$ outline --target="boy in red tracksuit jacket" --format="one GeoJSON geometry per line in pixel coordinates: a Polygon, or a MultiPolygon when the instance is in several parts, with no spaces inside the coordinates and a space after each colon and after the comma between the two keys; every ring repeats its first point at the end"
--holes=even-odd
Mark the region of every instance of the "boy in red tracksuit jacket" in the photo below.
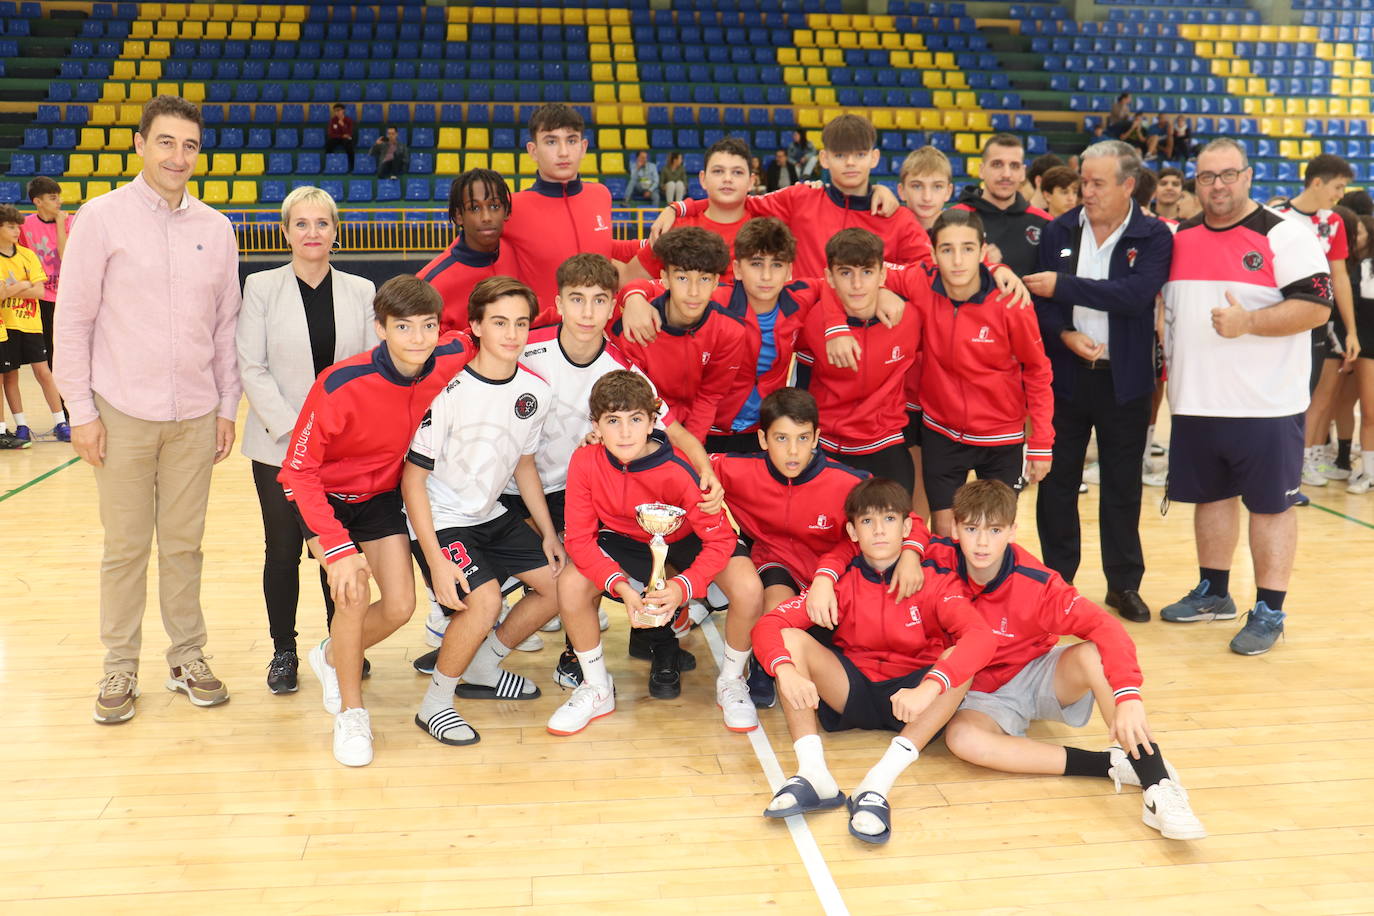
{"type": "Polygon", "coordinates": [[[952,527],[951,507],[954,492],[973,470],[979,478],[994,478],[1015,486],[1025,463],[1027,479],[1033,483],[1043,478],[1050,466],[1053,442],[1051,371],[1034,311],[1008,307],[1008,299],[996,289],[983,260],[984,238],[980,218],[970,211],[950,210],[940,215],[931,231],[938,273],[928,287],[912,278],[907,290],[920,315],[921,371],[918,389],[926,433],[922,439],[924,484],[933,514],[933,529],[947,537],[952,527]],[[1032,426],[1023,463],[1027,418],[1032,426]]]}
{"type": "MultiPolygon", "coordinates": [[[[759,724],[744,678],[744,666],[750,655],[749,631],[762,613],[762,588],[743,547],[722,510],[708,516],[700,510],[701,483],[691,466],[652,425],[660,406],[647,379],[629,370],[614,370],[601,377],[592,388],[588,409],[601,443],[579,447],[569,462],[565,500],[565,546],[572,563],[557,577],[558,597],[565,630],[581,667],[582,683],[548,721],[549,733],[571,736],[615,709],[613,682],[606,668],[596,611],[602,591],[623,600],[633,626],[638,612],[647,605],[678,612],[674,623],[681,626],[689,599],[703,596],[714,579],[731,605],[725,628],[725,652],[715,696],[729,730],[750,731],[759,724]],[[683,509],[682,525],[666,536],[669,561],[679,572],[658,589],[650,580],[650,535],[638,524],[636,507],[656,502],[683,509]],[[642,598],[630,583],[632,577],[650,584],[642,598]]],[[[649,692],[654,698],[671,699],[680,695],[680,653],[672,626],[662,626],[652,646],[649,692]]]]}
{"type": "MultiPolygon", "coordinates": [[[[796,231],[798,247],[794,274],[800,277],[820,277],[827,266],[826,247],[828,240],[840,230],[856,227],[866,229],[883,238],[888,261],[897,265],[928,263],[932,253],[925,233],[909,210],[899,207],[888,217],[872,214],[874,193],[884,194],[893,205],[898,203],[889,190],[871,185],[870,175],[881,159],[875,126],[860,115],[846,114],[831,120],[822,131],[821,166],[829,170],[831,184],[821,189],[800,183],[765,195],[747,197],[744,208],[749,216],[778,218],[796,231]]],[[[706,211],[708,201],[683,201],[664,212],[695,215],[706,211]]]]}
{"type": "Polygon", "coordinates": [[[503,229],[502,242],[512,248],[518,268],[517,277],[536,291],[542,315],[554,307],[557,268],[568,258],[579,253],[597,253],[625,263],[637,255],[641,244],[636,240],[617,240],[613,238],[611,193],[604,185],[579,179],[580,166],[588,145],[583,117],[569,105],[554,103],[541,106],[531,116],[526,150],[536,163],[537,175],[534,186],[513,195],[510,216],[503,229]]]}
{"type": "MultiPolygon", "coordinates": [[[[512,247],[501,245],[503,229],[511,210],[511,195],[505,180],[495,172],[484,169],[471,169],[459,175],[452,183],[449,197],[448,219],[460,230],[450,245],[416,274],[434,286],[445,302],[440,331],[468,331],[468,301],[472,291],[481,281],[494,276],[515,276],[518,269],[512,247]]],[[[550,303],[535,321],[537,325],[557,323],[556,310],[550,303]]]]}
{"type": "Polygon", "coordinates": [[[1008,772],[1094,776],[1143,787],[1143,822],[1172,839],[1197,839],[1206,836],[1172,767],[1164,761],[1148,724],[1141,695],[1142,679],[1133,644],[1120,621],[1082,596],[1029,553],[1014,543],[1017,496],[1011,488],[997,480],[979,480],[963,485],[954,497],[955,541],[936,537],[927,549],[927,573],[956,573],[959,587],[992,629],[997,647],[988,664],[977,675],[958,712],[949,723],[945,741],[951,752],[970,762],[1008,772]],[[1079,727],[1087,723],[1095,700],[1117,746],[1098,753],[1025,738],[1026,729],[1034,719],[1051,719],[1079,727]],[[1064,634],[1086,640],[1070,646],[1055,646],[1064,634]]]}
{"type": "MultiPolygon", "coordinates": [[[[667,291],[650,302],[660,316],[663,330],[647,345],[638,344],[625,335],[623,321],[615,321],[610,336],[629,359],[647,375],[687,431],[704,442],[724,398],[736,384],[746,351],[746,333],[742,323],[726,314],[712,299],[718,288],[718,279],[728,263],[728,253],[721,238],[698,227],[685,227],[664,234],[654,245],[657,256],[668,266],[664,274],[667,291]]],[[[621,292],[623,296],[636,291],[644,293],[643,280],[621,292]]]]}
{"type": "Polygon", "coordinates": [[[821,418],[820,444],[828,454],[851,465],[899,482],[909,490],[915,473],[901,434],[906,421],[903,393],[904,378],[915,356],[920,320],[916,310],[907,308],[895,326],[888,327],[876,315],[885,276],[882,239],[864,229],[846,229],[836,234],[826,245],[827,261],[826,280],[843,309],[845,325],[832,325],[827,321],[832,308],[814,308],[803,322],[796,349],[799,366],[799,384],[816,396],[821,418]],[[816,357],[825,351],[827,339],[847,327],[861,348],[856,369],[837,365],[816,357]]]}
{"type": "Polygon", "coordinates": [[[830,731],[854,728],[898,731],[881,760],[869,771],[851,796],[849,833],[867,843],[885,843],[891,836],[891,810],[887,799],[897,778],[953,714],[972,676],[990,659],[995,645],[992,634],[967,599],[949,591],[948,577],[931,577],[915,595],[899,600],[889,592],[889,580],[911,525],[907,515],[910,495],[893,480],[871,479],[854,488],[845,500],[846,531],[861,551],[838,581],[839,616],[833,632],[813,628],[801,596],[765,614],[754,628],[755,654],[766,670],[775,676],[797,757],[797,775],[782,784],[763,814],[776,818],[839,806],[845,799],[825,765],[817,724],[830,731]]]}
{"type": "Polygon", "coordinates": [[[404,274],[384,283],[373,301],[380,346],[324,369],[309,391],[297,421],[279,480],[298,513],[309,549],[325,567],[336,609],[329,636],[309,653],[309,661],[323,687],[325,709],[334,714],[334,756],[344,765],[363,766],[372,760],[371,724],[362,702],[361,682],[363,651],[405,624],[414,608],[415,596],[408,535],[399,488],[403,459],[416,429],[437,393],[471,360],[476,350],[463,335],[438,336],[442,299],[427,282],[404,274]],[[369,575],[377,579],[381,600],[370,603],[369,575]]]}

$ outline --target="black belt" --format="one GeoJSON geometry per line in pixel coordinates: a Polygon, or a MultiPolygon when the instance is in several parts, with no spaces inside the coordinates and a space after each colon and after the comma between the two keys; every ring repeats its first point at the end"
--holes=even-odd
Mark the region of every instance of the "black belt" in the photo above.
{"type": "Polygon", "coordinates": [[[1079,365],[1090,370],[1098,370],[1109,371],[1111,367],[1110,359],[1088,360],[1075,356],[1075,358],[1079,365]]]}

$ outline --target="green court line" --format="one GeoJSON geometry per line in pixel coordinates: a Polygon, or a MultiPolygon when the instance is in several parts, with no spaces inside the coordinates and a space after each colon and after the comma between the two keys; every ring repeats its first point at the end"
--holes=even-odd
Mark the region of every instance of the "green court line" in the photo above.
{"type": "Polygon", "coordinates": [[[0,503],[54,475],[60,471],[80,461],[80,457],[73,457],[62,464],[38,476],[19,486],[0,495],[0,503]]]}
{"type": "Polygon", "coordinates": [[[1321,505],[1315,502],[1311,502],[1310,506],[1361,526],[1374,530],[1374,524],[1345,514],[1336,510],[1321,505]]]}

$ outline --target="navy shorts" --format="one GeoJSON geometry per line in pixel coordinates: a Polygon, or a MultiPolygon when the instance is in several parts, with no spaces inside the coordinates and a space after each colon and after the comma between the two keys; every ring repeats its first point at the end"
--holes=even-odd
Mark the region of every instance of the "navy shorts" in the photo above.
{"type": "Polygon", "coordinates": [[[1192,416],[1173,416],[1167,493],[1169,500],[1190,503],[1209,503],[1239,496],[1248,511],[1261,514],[1279,514],[1293,505],[1300,489],[1305,437],[1305,417],[1302,413],[1287,417],[1227,418],[1192,416]]]}
{"type": "MultiPolygon", "coordinates": [[[[460,566],[468,581],[467,590],[458,585],[459,595],[466,595],[490,581],[504,582],[507,578],[549,565],[539,536],[516,512],[506,511],[496,518],[475,526],[445,528],[435,532],[440,548],[451,561],[460,566]]],[[[418,541],[411,541],[412,554],[419,565],[426,583],[431,583],[431,573],[418,541]]]]}
{"type": "Polygon", "coordinates": [[[804,590],[796,581],[792,574],[784,567],[776,563],[767,563],[757,569],[761,583],[765,589],[774,586],[783,586],[792,590],[795,594],[799,594],[804,590]]]}
{"type": "Polygon", "coordinates": [[[930,508],[934,511],[952,508],[953,495],[966,481],[971,470],[980,479],[997,479],[1014,488],[1020,477],[1024,464],[1022,444],[982,446],[956,442],[932,430],[923,443],[923,479],[930,508]]]}
{"type": "Polygon", "coordinates": [[[848,696],[843,710],[835,710],[823,701],[819,703],[817,712],[819,724],[828,732],[856,729],[880,730],[900,732],[907,726],[894,715],[891,703],[893,695],[900,690],[917,687],[932,666],[925,666],[900,677],[879,681],[872,681],[839,650],[831,646],[830,648],[845,670],[849,684],[848,696]]]}
{"type": "Polygon", "coordinates": [[[827,456],[852,468],[868,472],[874,477],[890,479],[899,484],[910,494],[913,490],[915,479],[914,463],[908,448],[905,443],[894,443],[875,452],[861,454],[843,453],[824,450],[827,456]]]}

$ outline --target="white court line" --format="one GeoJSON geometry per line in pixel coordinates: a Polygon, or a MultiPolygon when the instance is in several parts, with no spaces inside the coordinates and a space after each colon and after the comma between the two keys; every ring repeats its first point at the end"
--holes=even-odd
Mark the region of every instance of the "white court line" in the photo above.
{"type": "MultiPolygon", "coordinates": [[[[784,819],[792,839],[805,867],[824,911],[829,916],[848,916],[849,912],[825,860],[803,815],[797,814],[784,819]]],[[[748,734],[751,746],[774,793],[786,779],[761,721],[759,726],[748,734]]],[[[719,670],[723,663],[724,642],[712,618],[708,616],[699,627],[705,638],[719,670]]]]}

